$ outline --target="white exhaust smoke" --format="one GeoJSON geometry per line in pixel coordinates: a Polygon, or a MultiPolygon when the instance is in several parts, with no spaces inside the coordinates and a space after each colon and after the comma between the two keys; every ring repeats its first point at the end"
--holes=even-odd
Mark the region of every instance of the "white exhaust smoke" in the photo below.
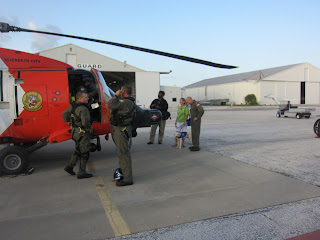
{"type": "MultiPolygon", "coordinates": [[[[60,38],[61,37],[56,36],[46,35],[47,34],[32,33],[32,44],[31,46],[32,50],[37,51],[37,52],[40,51],[52,48],[58,46],[58,42],[60,38]]],[[[45,27],[46,28],[38,29],[38,28],[36,24],[32,22],[29,22],[28,25],[30,29],[35,30],[50,32],[61,33],[61,32],[60,28],[57,27],[52,25],[47,24],[45,27]]]]}

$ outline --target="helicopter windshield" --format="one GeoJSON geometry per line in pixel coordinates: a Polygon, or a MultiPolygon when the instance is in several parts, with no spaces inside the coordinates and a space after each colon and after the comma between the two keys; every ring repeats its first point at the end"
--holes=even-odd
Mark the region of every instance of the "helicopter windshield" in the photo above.
{"type": "Polygon", "coordinates": [[[116,94],[107,86],[104,78],[102,74],[100,73],[102,72],[97,71],[98,76],[101,84],[103,88],[103,97],[105,102],[106,102],[116,94]]]}

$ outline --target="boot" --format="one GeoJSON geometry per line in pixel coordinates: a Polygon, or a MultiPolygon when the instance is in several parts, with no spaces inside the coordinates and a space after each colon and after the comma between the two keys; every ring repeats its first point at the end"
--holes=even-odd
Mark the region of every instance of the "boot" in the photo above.
{"type": "Polygon", "coordinates": [[[94,176],[90,173],[85,172],[81,174],[79,174],[77,175],[77,179],[90,178],[94,176]]]}
{"type": "Polygon", "coordinates": [[[75,172],[74,172],[72,167],[68,166],[67,165],[64,169],[65,171],[71,175],[75,175],[75,172]]]}
{"type": "Polygon", "coordinates": [[[122,180],[116,182],[116,186],[120,186],[118,187],[124,186],[131,185],[134,183],[132,182],[126,182],[122,180]]]}
{"type": "Polygon", "coordinates": [[[190,148],[190,151],[200,151],[200,147],[192,147],[194,148],[190,148]]]}

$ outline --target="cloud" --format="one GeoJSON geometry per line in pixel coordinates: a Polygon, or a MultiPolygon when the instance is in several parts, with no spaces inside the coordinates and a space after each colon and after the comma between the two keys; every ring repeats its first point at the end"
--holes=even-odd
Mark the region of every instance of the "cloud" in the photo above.
{"type": "MultiPolygon", "coordinates": [[[[32,44],[31,46],[32,50],[37,51],[37,52],[40,51],[52,48],[58,46],[58,42],[60,38],[60,37],[45,34],[33,33],[32,34],[32,44]]],[[[35,30],[50,32],[60,33],[62,32],[61,29],[56,26],[48,24],[43,28],[39,29],[38,28],[36,24],[32,22],[29,22],[28,25],[30,29],[35,30]]]]}
{"type": "MultiPolygon", "coordinates": [[[[15,26],[19,25],[19,21],[17,17],[12,17],[9,19],[5,17],[1,14],[1,11],[0,14],[0,22],[8,23],[9,24],[15,26]]],[[[3,47],[2,44],[5,44],[11,41],[11,38],[9,33],[0,33],[0,47],[3,47]]]]}

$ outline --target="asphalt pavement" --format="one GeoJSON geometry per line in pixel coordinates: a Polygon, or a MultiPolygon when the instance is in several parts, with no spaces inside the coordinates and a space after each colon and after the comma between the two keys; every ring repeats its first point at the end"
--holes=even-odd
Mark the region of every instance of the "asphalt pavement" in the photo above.
{"type": "Polygon", "coordinates": [[[73,141],[48,146],[36,152],[32,156],[35,173],[31,175],[1,178],[0,189],[0,229],[3,239],[108,239],[116,236],[120,239],[285,239],[320,229],[320,192],[319,161],[320,151],[317,147],[319,140],[315,136],[312,129],[317,111],[310,119],[276,118],[274,108],[236,110],[227,108],[206,107],[206,111],[202,121],[201,152],[190,152],[187,147],[191,145],[186,139],[186,148],[180,149],[173,148],[174,119],[168,120],[163,144],[147,145],[149,133],[149,129],[140,129],[133,143],[132,150],[134,185],[118,188],[112,180],[114,170],[118,165],[112,141],[107,142],[103,140],[103,148],[101,152],[92,153],[88,167],[94,174],[95,178],[79,180],[68,175],[62,170],[73,150],[73,141]]]}

